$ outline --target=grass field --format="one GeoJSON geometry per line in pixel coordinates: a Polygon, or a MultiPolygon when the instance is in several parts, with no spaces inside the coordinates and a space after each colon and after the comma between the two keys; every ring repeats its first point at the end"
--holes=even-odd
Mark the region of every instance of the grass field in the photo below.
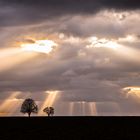
{"type": "Polygon", "coordinates": [[[84,140],[91,139],[112,139],[112,137],[120,139],[121,138],[127,139],[128,138],[133,139],[138,137],[140,133],[139,134],[140,128],[140,118],[138,117],[30,117],[32,118],[24,117],[0,117],[0,140],[5,140],[9,139],[14,140],[16,139],[21,140],[33,139],[46,140],[56,139],[54,140],[61,139],[72,139],[70,140],[77,139],[86,139],[84,140]]]}

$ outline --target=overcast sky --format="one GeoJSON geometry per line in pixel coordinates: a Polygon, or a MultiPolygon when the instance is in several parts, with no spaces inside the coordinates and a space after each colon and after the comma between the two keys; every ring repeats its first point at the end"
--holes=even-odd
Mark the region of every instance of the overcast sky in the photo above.
{"type": "MultiPolygon", "coordinates": [[[[46,106],[53,106],[55,109],[55,115],[112,115],[140,115],[140,37],[140,1],[136,0],[19,0],[0,0],[0,86],[0,115],[22,115],[20,112],[20,107],[25,98],[33,98],[41,109],[46,106]],[[36,40],[51,40],[58,45],[55,45],[49,54],[30,52],[18,52],[21,48],[21,44],[27,43],[31,44],[35,44],[36,40]]],[[[39,115],[46,115],[40,113],[39,111],[39,115]]]]}

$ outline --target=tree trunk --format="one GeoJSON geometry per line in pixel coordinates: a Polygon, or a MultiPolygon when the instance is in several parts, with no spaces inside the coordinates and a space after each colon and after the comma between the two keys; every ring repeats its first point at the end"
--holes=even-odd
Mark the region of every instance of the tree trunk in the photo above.
{"type": "Polygon", "coordinates": [[[31,113],[30,111],[28,114],[28,117],[30,117],[31,113]]]}

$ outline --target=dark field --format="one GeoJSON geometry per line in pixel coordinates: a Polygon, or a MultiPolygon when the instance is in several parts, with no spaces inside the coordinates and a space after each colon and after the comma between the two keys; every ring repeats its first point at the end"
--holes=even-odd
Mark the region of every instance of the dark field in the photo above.
{"type": "Polygon", "coordinates": [[[111,139],[115,138],[120,139],[139,139],[140,135],[140,117],[30,117],[32,118],[24,117],[1,117],[0,120],[0,140],[8,140],[6,139],[15,140],[15,139],[22,140],[33,139],[46,140],[69,139],[73,140],[74,139],[82,139],[86,140],[91,139],[111,139]]]}

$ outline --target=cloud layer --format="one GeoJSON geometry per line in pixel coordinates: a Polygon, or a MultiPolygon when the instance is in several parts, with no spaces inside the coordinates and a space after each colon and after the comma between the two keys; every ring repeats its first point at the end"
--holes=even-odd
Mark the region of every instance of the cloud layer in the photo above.
{"type": "Polygon", "coordinates": [[[140,2],[137,0],[114,0],[116,1],[108,0],[85,0],[87,1],[81,0],[76,0],[78,1],[72,0],[67,0],[69,1],[63,0],[43,0],[39,1],[29,0],[25,0],[21,1],[15,0],[9,1],[11,0],[1,0],[0,5],[1,8],[0,13],[0,26],[7,26],[26,25],[35,23],[39,23],[43,21],[62,17],[70,15],[76,15],[74,14],[81,15],[90,15],[106,9],[112,9],[121,11],[123,10],[127,11],[128,10],[138,10],[140,7],[140,2]]]}
{"type": "MultiPolygon", "coordinates": [[[[15,103],[19,101],[18,108],[15,114],[21,115],[18,112],[19,106],[26,96],[34,98],[41,107],[46,98],[46,91],[59,91],[59,98],[54,103],[57,115],[136,115],[140,115],[139,106],[139,94],[128,94],[129,91],[123,91],[124,87],[135,86],[140,86],[140,77],[139,58],[140,52],[139,47],[140,43],[139,38],[140,33],[139,24],[140,26],[139,13],[140,3],[136,0],[131,1],[129,0],[114,1],[108,0],[90,0],[68,1],[60,0],[34,1],[30,0],[18,1],[15,0],[11,1],[5,0],[0,2],[0,27],[1,33],[0,38],[1,50],[0,85],[0,103],[7,101],[3,106],[10,104],[11,100],[15,103]],[[59,45],[48,56],[41,53],[36,54],[30,59],[26,59],[26,53],[18,55],[11,52],[11,48],[16,49],[20,47],[20,43],[32,43],[36,40],[40,40],[41,39],[51,39],[59,45]],[[20,92],[20,94],[13,96],[15,92],[20,92]],[[23,61],[19,63],[18,59],[23,61]]],[[[3,110],[5,109],[0,109],[0,113],[8,113],[3,110]]]]}

